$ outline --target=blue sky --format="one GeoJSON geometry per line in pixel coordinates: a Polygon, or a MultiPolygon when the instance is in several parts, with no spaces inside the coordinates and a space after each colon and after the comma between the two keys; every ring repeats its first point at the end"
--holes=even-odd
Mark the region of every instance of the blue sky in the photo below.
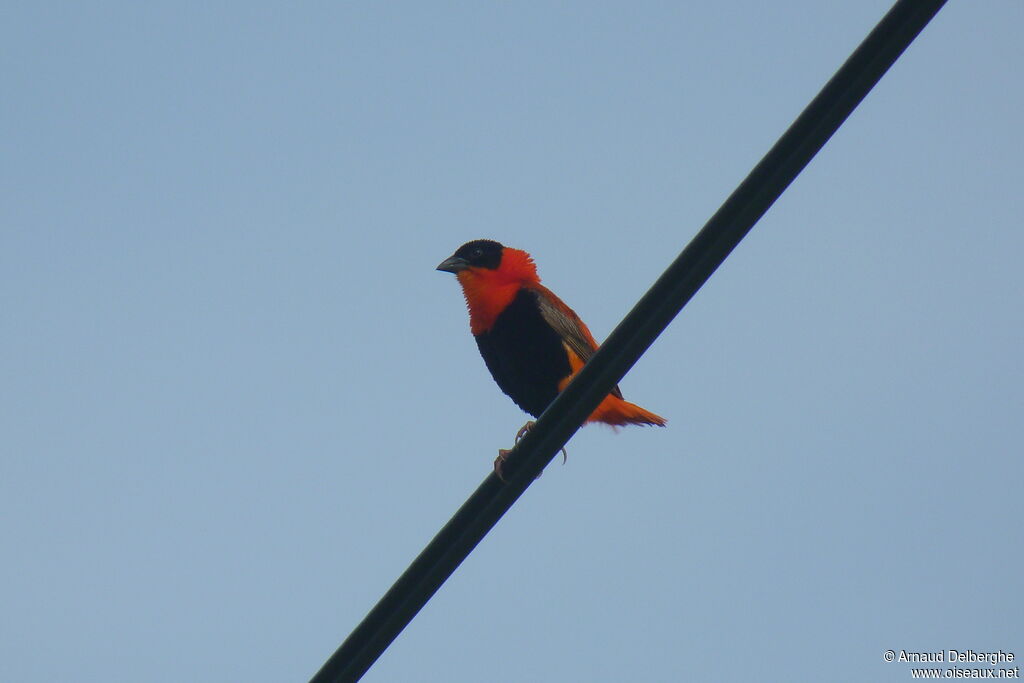
{"type": "MultiPolygon", "coordinates": [[[[12,681],[306,681],[476,486],[526,418],[494,385],[477,353],[456,281],[433,267],[463,242],[486,236],[532,252],[545,283],[576,309],[599,338],[608,333],[888,9],[887,1],[758,3],[6,3],[0,27],[3,163],[0,167],[0,546],[0,679],[12,681]]],[[[1013,0],[950,3],[620,385],[627,397],[670,419],[667,430],[584,428],[569,444],[569,464],[550,466],[364,678],[368,681],[909,680],[909,665],[882,661],[884,650],[1023,650],[1021,430],[1024,414],[1021,131],[1024,5],[1013,0]]]]}

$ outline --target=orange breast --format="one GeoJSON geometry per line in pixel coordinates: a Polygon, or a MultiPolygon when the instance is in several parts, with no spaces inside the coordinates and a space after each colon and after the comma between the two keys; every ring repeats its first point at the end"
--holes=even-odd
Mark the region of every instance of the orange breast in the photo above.
{"type": "Polygon", "coordinates": [[[456,273],[469,308],[471,332],[477,335],[490,329],[498,315],[512,302],[522,285],[539,282],[533,262],[526,252],[506,247],[503,252],[500,268],[492,269],[471,267],[456,273]]]}

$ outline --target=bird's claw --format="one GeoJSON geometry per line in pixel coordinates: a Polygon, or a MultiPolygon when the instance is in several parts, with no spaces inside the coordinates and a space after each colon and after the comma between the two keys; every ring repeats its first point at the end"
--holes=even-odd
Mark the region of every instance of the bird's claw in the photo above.
{"type": "Polygon", "coordinates": [[[531,420],[524,424],[517,433],[515,439],[516,444],[535,426],[535,422],[531,420]]]}
{"type": "MultiPolygon", "coordinates": [[[[534,421],[528,421],[518,432],[515,439],[515,443],[517,443],[534,427],[535,423],[534,421]]],[[[563,455],[563,466],[567,461],[567,452],[564,446],[560,449],[563,455]]]]}
{"type": "MultiPolygon", "coordinates": [[[[503,472],[504,464],[508,456],[513,451],[510,449],[499,449],[498,454],[494,462],[494,471],[496,475],[501,481],[506,482],[503,472]]],[[[536,423],[530,420],[516,433],[515,440],[516,445],[533,427],[536,423]]],[[[563,455],[563,466],[567,461],[567,452],[564,446],[560,449],[563,455]]],[[[541,472],[536,476],[540,479],[541,472]]]]}
{"type": "Polygon", "coordinates": [[[494,462],[494,473],[502,482],[506,482],[503,473],[503,466],[511,450],[509,449],[499,449],[498,454],[494,462]]]}
{"type": "MultiPolygon", "coordinates": [[[[504,476],[503,470],[504,464],[508,456],[513,451],[510,449],[499,449],[498,454],[494,462],[494,474],[504,483],[508,483],[504,476]]],[[[536,479],[540,479],[542,472],[537,474],[536,479]]]]}

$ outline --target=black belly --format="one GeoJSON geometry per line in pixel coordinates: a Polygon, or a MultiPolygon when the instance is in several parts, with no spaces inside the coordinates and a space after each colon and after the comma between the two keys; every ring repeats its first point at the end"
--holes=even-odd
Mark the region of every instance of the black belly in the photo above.
{"type": "Polygon", "coordinates": [[[542,318],[535,293],[521,289],[510,305],[499,315],[491,329],[475,337],[481,354],[496,383],[522,409],[537,418],[558,394],[558,382],[570,374],[571,368],[561,338],[542,318]]]}

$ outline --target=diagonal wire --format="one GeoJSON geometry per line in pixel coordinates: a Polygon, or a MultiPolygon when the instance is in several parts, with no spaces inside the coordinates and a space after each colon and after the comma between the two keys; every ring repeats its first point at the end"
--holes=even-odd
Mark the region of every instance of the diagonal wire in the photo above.
{"type": "Polygon", "coordinates": [[[311,683],[333,683],[358,680],[545,467],[615,384],[619,381],[801,171],[944,4],[946,0],[899,0],[658,280],[628,314],[570,384],[545,411],[507,459],[504,470],[507,484],[490,474],[315,675],[311,683]]]}

